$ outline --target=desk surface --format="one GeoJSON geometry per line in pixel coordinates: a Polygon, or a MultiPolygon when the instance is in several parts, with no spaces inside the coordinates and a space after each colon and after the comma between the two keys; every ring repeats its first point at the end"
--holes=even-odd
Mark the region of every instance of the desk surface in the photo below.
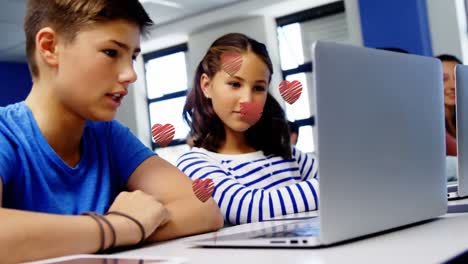
{"type": "MultiPolygon", "coordinates": [[[[273,263],[395,263],[440,263],[468,249],[468,213],[462,214],[449,214],[431,221],[421,224],[347,243],[320,249],[221,249],[192,247],[190,241],[212,237],[216,233],[204,234],[151,245],[142,248],[116,253],[116,255],[131,257],[182,257],[188,260],[188,263],[202,263],[207,264],[220,262],[224,264],[273,263]]],[[[298,220],[280,220],[229,227],[216,232],[217,235],[236,233],[234,232],[255,230],[298,220]]],[[[468,203],[468,199],[458,201],[448,202],[454,204],[468,203]]],[[[315,215],[314,211],[307,215],[315,215]]],[[[36,263],[48,263],[42,261],[36,263]]]]}

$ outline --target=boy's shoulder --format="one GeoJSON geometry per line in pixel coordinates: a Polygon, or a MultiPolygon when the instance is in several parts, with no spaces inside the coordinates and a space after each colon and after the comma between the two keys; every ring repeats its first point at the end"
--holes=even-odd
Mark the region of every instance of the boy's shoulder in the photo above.
{"type": "MultiPolygon", "coordinates": [[[[265,156],[264,151],[257,151],[249,153],[241,154],[222,154],[214,152],[208,150],[203,148],[193,147],[190,151],[180,156],[178,160],[179,162],[191,160],[201,160],[213,163],[220,165],[225,164],[232,164],[243,163],[258,160],[263,160],[270,157],[265,156]]],[[[278,158],[278,155],[273,157],[278,158]]]]}
{"type": "Polygon", "coordinates": [[[120,122],[116,120],[106,121],[91,121],[87,120],[84,132],[84,138],[95,138],[95,140],[102,142],[109,142],[112,144],[116,144],[116,142],[122,141],[124,142],[130,140],[135,136],[133,134],[128,127],[124,125],[120,122]]]}
{"type": "Polygon", "coordinates": [[[7,153],[9,151],[13,151],[16,147],[29,138],[31,138],[30,132],[29,134],[32,115],[28,112],[29,110],[23,101],[9,105],[0,107],[0,143],[3,153],[7,153]]]}
{"type": "Polygon", "coordinates": [[[4,120],[9,118],[23,116],[27,113],[28,109],[24,101],[23,101],[15,103],[4,106],[0,106],[0,119],[4,120]]]}
{"type": "Polygon", "coordinates": [[[211,152],[203,148],[193,147],[193,148],[181,155],[177,160],[177,166],[187,162],[195,162],[202,161],[217,162],[217,161],[211,154],[211,152]]]}
{"type": "Polygon", "coordinates": [[[24,102],[24,101],[0,107],[0,131],[8,130],[13,129],[18,129],[22,127],[26,124],[30,122],[32,115],[27,107],[24,102]]]}

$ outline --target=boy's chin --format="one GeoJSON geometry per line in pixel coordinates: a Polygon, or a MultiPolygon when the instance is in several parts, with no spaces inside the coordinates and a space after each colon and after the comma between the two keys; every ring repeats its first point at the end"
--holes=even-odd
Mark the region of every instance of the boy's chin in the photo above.
{"type": "Polygon", "coordinates": [[[97,122],[106,122],[111,121],[115,118],[116,114],[114,113],[100,113],[102,114],[98,114],[88,117],[87,120],[97,122]]]}

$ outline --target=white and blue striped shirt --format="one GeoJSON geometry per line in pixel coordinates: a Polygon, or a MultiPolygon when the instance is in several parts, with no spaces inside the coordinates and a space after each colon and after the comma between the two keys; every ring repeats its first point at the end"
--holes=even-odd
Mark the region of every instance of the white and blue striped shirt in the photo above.
{"type": "Polygon", "coordinates": [[[189,152],[183,155],[177,160],[177,167],[193,180],[198,179],[210,178],[214,181],[215,187],[213,197],[224,215],[225,221],[231,224],[239,224],[266,220],[277,216],[314,210],[318,210],[318,200],[319,192],[316,160],[313,154],[303,153],[292,147],[292,160],[286,160],[281,157],[272,155],[266,156],[260,151],[244,154],[231,155],[214,153],[202,148],[194,148],[189,152]]]}

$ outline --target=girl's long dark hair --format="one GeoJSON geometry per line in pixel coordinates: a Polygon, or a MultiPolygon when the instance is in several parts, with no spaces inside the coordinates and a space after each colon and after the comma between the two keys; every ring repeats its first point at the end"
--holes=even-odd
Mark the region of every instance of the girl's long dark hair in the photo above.
{"type": "MultiPolygon", "coordinates": [[[[200,79],[204,72],[209,78],[213,78],[217,72],[221,70],[220,59],[221,61],[221,55],[227,52],[237,52],[241,53],[252,52],[258,56],[267,66],[270,72],[270,82],[273,71],[272,63],[265,45],[240,33],[231,33],[218,38],[210,47],[196,69],[192,88],[187,96],[186,102],[183,112],[183,116],[191,129],[190,135],[193,139],[195,147],[201,147],[216,153],[225,139],[225,130],[222,122],[213,110],[211,100],[205,97],[200,86],[200,79]]],[[[246,137],[247,143],[255,149],[263,151],[265,155],[277,155],[287,159],[291,159],[291,152],[289,132],[287,121],[283,110],[275,98],[268,93],[262,116],[258,122],[246,131],[246,137]]]]}

